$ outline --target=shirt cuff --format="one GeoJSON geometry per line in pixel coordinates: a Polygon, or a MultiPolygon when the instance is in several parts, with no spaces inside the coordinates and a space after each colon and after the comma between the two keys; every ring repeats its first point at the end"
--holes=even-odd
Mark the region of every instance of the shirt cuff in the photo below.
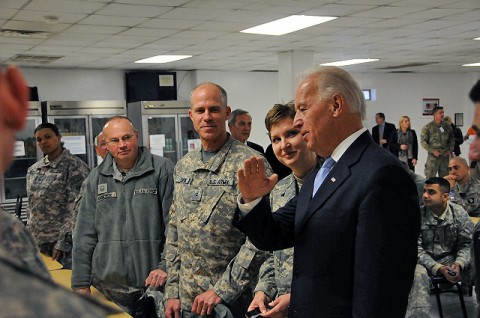
{"type": "Polygon", "coordinates": [[[435,264],[432,268],[432,273],[433,275],[437,275],[439,274],[438,271],[442,266],[445,266],[442,264],[439,263],[435,264]]]}
{"type": "Polygon", "coordinates": [[[261,201],[262,197],[260,197],[250,202],[246,203],[244,203],[241,194],[239,194],[237,198],[237,204],[240,211],[240,218],[241,218],[245,217],[248,213],[249,212],[261,201]]]}

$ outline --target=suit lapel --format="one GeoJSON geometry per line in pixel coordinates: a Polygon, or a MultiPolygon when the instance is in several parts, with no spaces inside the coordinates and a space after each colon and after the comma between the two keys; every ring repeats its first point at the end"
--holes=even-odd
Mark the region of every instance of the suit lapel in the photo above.
{"type": "Polygon", "coordinates": [[[308,221],[312,215],[320,211],[323,206],[328,203],[328,200],[334,193],[351,175],[351,167],[358,162],[367,146],[373,142],[370,133],[366,131],[349,147],[327,176],[322,184],[313,198],[311,196],[313,192],[313,187],[315,176],[306,181],[299,194],[296,213],[296,233],[300,233],[303,227],[308,221]]]}

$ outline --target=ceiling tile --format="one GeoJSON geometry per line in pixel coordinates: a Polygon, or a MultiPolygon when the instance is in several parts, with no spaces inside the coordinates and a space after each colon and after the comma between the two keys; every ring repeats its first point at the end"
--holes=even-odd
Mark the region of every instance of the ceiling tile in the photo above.
{"type": "Polygon", "coordinates": [[[83,13],[90,14],[106,5],[102,2],[82,1],[58,0],[33,0],[24,8],[27,10],[33,10],[55,12],[78,13],[83,13]]]}
{"type": "Polygon", "coordinates": [[[172,7],[154,6],[141,5],[135,4],[136,5],[122,4],[110,4],[95,12],[96,14],[109,16],[140,17],[144,17],[151,18],[156,17],[173,9],[172,7]]]}

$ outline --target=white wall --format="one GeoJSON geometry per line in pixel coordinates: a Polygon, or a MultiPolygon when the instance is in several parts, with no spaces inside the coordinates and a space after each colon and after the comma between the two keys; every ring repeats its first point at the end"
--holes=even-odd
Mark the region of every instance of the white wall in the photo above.
{"type": "MultiPolygon", "coordinates": [[[[453,118],[455,113],[464,113],[464,126],[460,127],[464,135],[472,120],[473,108],[468,96],[469,90],[480,77],[480,73],[467,73],[399,74],[353,73],[362,88],[376,89],[377,95],[376,101],[367,102],[367,117],[364,125],[370,129],[375,125],[374,118],[376,112],[385,112],[387,121],[397,125],[400,115],[408,115],[412,122],[412,128],[416,130],[419,138],[422,127],[432,119],[422,115],[422,98],[440,98],[440,104],[444,106],[446,114],[453,118]]],[[[200,82],[213,81],[224,87],[228,93],[229,103],[232,109],[241,108],[247,110],[253,117],[253,127],[250,140],[266,147],[269,143],[264,126],[264,118],[267,110],[277,102],[287,102],[278,100],[278,73],[267,72],[177,71],[177,94],[179,100],[188,100],[191,89],[200,82]]],[[[40,100],[92,100],[125,99],[124,70],[93,70],[24,68],[23,71],[30,86],[38,86],[40,100]]],[[[419,146],[419,161],[416,172],[423,175],[426,152],[419,146]]],[[[467,155],[468,147],[465,143],[462,147],[462,157],[467,155]]]]}
{"type": "MultiPolygon", "coordinates": [[[[445,107],[445,114],[454,118],[454,113],[464,113],[464,125],[460,129],[465,134],[472,121],[473,113],[473,107],[468,95],[471,88],[479,77],[479,73],[458,73],[454,74],[446,73],[422,74],[390,74],[363,73],[354,75],[362,88],[376,88],[377,100],[367,102],[367,117],[364,125],[371,130],[375,123],[374,117],[377,112],[385,112],[386,120],[398,126],[399,116],[406,115],[410,117],[412,129],[416,129],[419,145],[419,159],[416,170],[417,173],[423,175],[427,154],[420,144],[420,136],[422,127],[432,120],[432,116],[422,116],[422,98],[439,98],[440,104],[445,107]]],[[[468,146],[465,142],[461,147],[462,157],[468,157],[468,146]]]]}
{"type": "Polygon", "coordinates": [[[278,73],[268,72],[229,72],[207,71],[196,71],[195,79],[197,84],[208,81],[214,82],[220,85],[226,90],[228,97],[228,105],[234,110],[238,108],[244,109],[250,113],[252,117],[252,131],[249,140],[259,144],[266,148],[270,142],[267,136],[264,121],[265,116],[267,112],[274,104],[278,102],[278,73]]]}

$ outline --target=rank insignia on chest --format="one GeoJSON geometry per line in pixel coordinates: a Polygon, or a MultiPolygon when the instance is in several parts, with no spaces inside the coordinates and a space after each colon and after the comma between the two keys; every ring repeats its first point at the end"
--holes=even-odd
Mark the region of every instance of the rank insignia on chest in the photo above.
{"type": "Polygon", "coordinates": [[[99,184],[98,187],[98,194],[102,194],[107,192],[107,184],[105,183],[103,184],[99,184]]]}
{"type": "Polygon", "coordinates": [[[202,197],[202,190],[200,189],[196,190],[192,193],[191,201],[193,201],[200,202],[202,197]]]}

